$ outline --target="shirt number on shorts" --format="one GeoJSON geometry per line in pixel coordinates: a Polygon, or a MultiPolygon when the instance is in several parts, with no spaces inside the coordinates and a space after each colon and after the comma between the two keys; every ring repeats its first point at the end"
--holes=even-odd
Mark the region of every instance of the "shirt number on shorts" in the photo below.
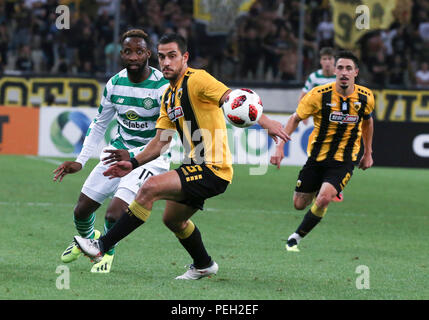
{"type": "Polygon", "coordinates": [[[351,174],[349,173],[347,173],[346,176],[345,176],[340,184],[341,185],[341,189],[345,189],[344,188],[350,179],[351,178],[351,174]]]}
{"type": "Polygon", "coordinates": [[[139,179],[143,179],[144,181],[149,178],[149,177],[154,175],[153,173],[146,169],[143,169],[143,170],[140,176],[139,175],[139,179]]]}
{"type": "Polygon", "coordinates": [[[198,171],[201,172],[203,171],[202,167],[199,165],[194,165],[190,166],[185,166],[186,170],[190,173],[194,173],[198,171]]]}

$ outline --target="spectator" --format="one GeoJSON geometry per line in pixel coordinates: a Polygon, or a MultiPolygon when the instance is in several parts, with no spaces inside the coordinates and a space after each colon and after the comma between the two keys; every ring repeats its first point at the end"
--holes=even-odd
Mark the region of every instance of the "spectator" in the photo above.
{"type": "Polygon", "coordinates": [[[389,65],[388,72],[388,84],[393,86],[404,87],[406,83],[407,66],[400,55],[396,54],[389,65]]]}
{"type": "Polygon", "coordinates": [[[90,73],[95,71],[94,65],[95,57],[95,53],[96,47],[94,38],[92,36],[92,32],[90,26],[84,27],[83,32],[79,41],[78,49],[79,65],[79,72],[88,72],[90,73]]]}
{"type": "Polygon", "coordinates": [[[379,50],[374,57],[370,59],[368,68],[372,75],[372,84],[376,86],[384,86],[386,82],[387,76],[387,66],[385,58],[385,55],[383,50],[379,50]]]}
{"type": "Polygon", "coordinates": [[[263,71],[265,76],[270,71],[272,72],[272,76],[275,80],[278,74],[278,67],[280,59],[280,55],[277,50],[277,38],[278,30],[277,26],[274,22],[270,20],[266,20],[265,22],[267,30],[262,40],[262,44],[264,60],[263,71]]]}
{"type": "Polygon", "coordinates": [[[0,65],[6,66],[8,62],[8,47],[9,41],[10,41],[7,27],[5,22],[4,22],[0,24],[0,57],[1,61],[0,65]]]}
{"type": "Polygon", "coordinates": [[[423,16],[423,20],[419,25],[418,29],[420,36],[423,40],[425,42],[429,42],[429,19],[426,12],[422,11],[423,16]]]}
{"type": "Polygon", "coordinates": [[[279,63],[279,67],[280,77],[282,81],[291,81],[296,80],[297,60],[297,55],[296,48],[297,40],[291,31],[289,27],[282,25],[279,30],[279,35],[277,43],[277,52],[281,55],[279,63]]]}
{"type": "Polygon", "coordinates": [[[416,86],[419,88],[425,89],[429,89],[429,64],[428,62],[425,62],[421,63],[421,68],[417,71],[415,75],[416,79],[416,86]]]}
{"type": "Polygon", "coordinates": [[[29,72],[33,71],[34,67],[34,64],[31,58],[31,50],[29,45],[23,45],[20,49],[18,59],[16,60],[16,64],[15,66],[17,70],[24,72],[29,72]]]}
{"type": "Polygon", "coordinates": [[[105,62],[105,72],[108,74],[114,74],[115,72],[114,68],[115,64],[114,57],[115,59],[115,49],[117,53],[116,58],[117,58],[116,63],[116,67],[119,67],[121,64],[120,54],[121,46],[112,42],[108,43],[110,44],[107,44],[104,50],[105,56],[106,57],[105,62]]]}
{"type": "Polygon", "coordinates": [[[407,36],[405,32],[405,26],[400,26],[397,30],[397,34],[393,37],[392,42],[392,47],[395,54],[398,54],[404,57],[407,51],[408,42],[407,40],[407,36]]]}
{"type": "MultiPolygon", "coordinates": [[[[132,26],[145,28],[153,42],[150,64],[157,65],[156,46],[159,36],[170,30],[182,34],[187,38],[191,55],[190,64],[198,68],[205,68],[223,80],[255,79],[292,81],[296,79],[300,0],[255,0],[248,13],[240,15],[235,19],[235,27],[228,35],[214,36],[205,32],[205,27],[193,19],[193,0],[122,0],[120,10],[120,32],[132,26]]],[[[112,0],[10,0],[0,1],[0,67],[8,71],[17,67],[16,60],[20,57],[20,68],[28,69],[30,65],[33,72],[69,73],[88,72],[93,75],[98,70],[101,76],[117,71],[110,69],[113,51],[114,17],[116,10],[116,1],[112,0]],[[69,5],[71,29],[67,30],[57,30],[55,24],[56,19],[55,8],[62,3],[69,5]],[[21,57],[22,45],[29,45],[32,58],[21,57]]],[[[407,20],[404,14],[398,15],[389,30],[368,34],[361,38],[362,73],[369,72],[368,78],[374,83],[383,78],[385,84],[401,86],[409,84],[415,73],[410,71],[410,76],[401,76],[401,70],[406,74],[407,70],[418,70],[415,61],[429,61],[429,0],[413,0],[411,20],[407,20]],[[380,50],[384,51],[384,59],[379,59],[375,53],[380,50]]],[[[306,0],[302,68],[303,76],[316,67],[318,46],[334,44],[334,33],[329,1],[321,0],[306,0]]]]}
{"type": "Polygon", "coordinates": [[[323,16],[323,20],[321,21],[317,27],[317,31],[316,31],[318,47],[320,48],[325,47],[334,47],[334,24],[333,24],[330,12],[326,11],[323,16]]]}
{"type": "Polygon", "coordinates": [[[31,10],[26,7],[24,1],[20,1],[15,4],[13,18],[15,22],[16,26],[13,32],[13,36],[14,35],[11,39],[12,41],[11,45],[13,50],[19,49],[24,45],[28,44],[31,40],[31,33],[33,22],[33,16],[31,10]]]}
{"type": "Polygon", "coordinates": [[[251,80],[255,80],[257,76],[258,67],[262,57],[262,51],[261,40],[258,36],[258,29],[254,26],[250,25],[247,29],[245,34],[239,35],[239,48],[240,70],[240,75],[242,79],[248,79],[249,75],[251,80]]]}

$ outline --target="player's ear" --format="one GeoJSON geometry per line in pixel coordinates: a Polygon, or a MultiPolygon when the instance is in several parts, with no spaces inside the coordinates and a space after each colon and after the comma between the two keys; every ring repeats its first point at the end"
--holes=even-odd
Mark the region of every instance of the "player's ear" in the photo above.
{"type": "Polygon", "coordinates": [[[183,54],[184,62],[187,63],[188,62],[189,56],[189,52],[187,51],[183,54]]]}

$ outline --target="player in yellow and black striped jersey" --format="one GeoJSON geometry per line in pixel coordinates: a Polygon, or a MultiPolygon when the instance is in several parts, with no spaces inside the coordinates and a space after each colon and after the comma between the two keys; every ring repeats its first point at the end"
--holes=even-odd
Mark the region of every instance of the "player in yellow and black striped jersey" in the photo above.
{"type": "MultiPolygon", "coordinates": [[[[290,136],[297,127],[300,121],[313,115],[314,129],[309,138],[307,150],[308,159],[299,174],[294,195],[294,205],[296,209],[303,210],[316,198],[311,208],[307,213],[297,230],[289,238],[285,248],[290,251],[299,251],[297,247],[298,242],[318,224],[325,214],[329,203],[343,190],[353,174],[354,163],[357,159],[362,139],[364,143],[364,152],[358,167],[364,170],[373,165],[372,152],[373,120],[371,115],[374,109],[374,97],[371,89],[355,84],[355,78],[358,74],[358,60],[352,53],[344,51],[337,54],[335,65],[336,81],[313,89],[302,98],[295,113],[289,118],[285,128],[286,133],[290,136]]],[[[283,157],[283,147],[281,143],[277,148],[275,155],[271,157],[271,164],[279,165],[283,157]]]]}
{"type": "MultiPolygon", "coordinates": [[[[160,116],[157,122],[157,134],[143,151],[129,161],[118,162],[103,174],[113,177],[123,176],[136,167],[156,158],[169,144],[174,133],[178,132],[186,153],[184,163],[177,169],[149,178],[140,189],[134,202],[129,206],[128,215],[124,214],[111,230],[96,243],[100,248],[100,254],[145,222],[149,217],[154,202],[162,199],[167,200],[163,220],[167,227],[175,234],[179,241],[193,259],[193,263],[187,272],[175,279],[194,280],[217,273],[218,266],[207,253],[198,229],[190,219],[197,210],[203,208],[204,200],[224,192],[232,179],[233,173],[224,115],[221,106],[231,90],[205,71],[189,68],[187,64],[189,55],[185,39],[178,34],[166,34],[160,40],[158,46],[158,60],[164,76],[171,84],[162,97],[160,116]]],[[[277,141],[277,137],[286,141],[290,140],[289,136],[285,133],[280,123],[262,115],[258,123],[267,130],[269,135],[277,141]]]]}

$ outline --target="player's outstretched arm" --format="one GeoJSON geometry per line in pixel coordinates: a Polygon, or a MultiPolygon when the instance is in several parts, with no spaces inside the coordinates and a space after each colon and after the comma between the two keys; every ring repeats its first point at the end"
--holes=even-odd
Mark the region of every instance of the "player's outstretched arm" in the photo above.
{"type": "MultiPolygon", "coordinates": [[[[289,140],[291,140],[290,136],[291,136],[298,126],[301,119],[295,112],[292,116],[290,116],[286,124],[284,129],[282,128],[289,140]]],[[[280,168],[280,164],[282,160],[284,157],[284,145],[287,141],[281,140],[278,144],[276,148],[276,150],[273,156],[271,156],[270,161],[271,164],[276,165],[279,170],[280,168]]]]}
{"type": "Polygon", "coordinates": [[[65,175],[75,173],[81,170],[83,165],[79,163],[74,161],[65,161],[54,170],[53,172],[55,175],[53,179],[54,183],[56,181],[61,182],[65,175]]]}
{"type": "Polygon", "coordinates": [[[130,159],[130,155],[128,151],[129,150],[119,149],[107,149],[103,151],[109,155],[103,158],[102,159],[103,163],[106,164],[110,164],[116,162],[129,160],[130,159]]]}
{"type": "Polygon", "coordinates": [[[280,141],[278,145],[277,144],[275,152],[271,157],[269,162],[277,167],[277,169],[280,169],[280,164],[282,160],[284,157],[284,147],[285,143],[282,141],[280,141]]]}
{"type": "Polygon", "coordinates": [[[137,167],[149,162],[159,157],[162,153],[166,151],[169,145],[174,134],[174,130],[168,130],[158,129],[156,135],[149,143],[142,152],[138,153],[134,158],[132,158],[128,161],[120,161],[115,163],[108,168],[102,175],[107,176],[111,179],[117,177],[122,177],[126,175],[130,172],[137,167]]]}
{"type": "Polygon", "coordinates": [[[264,129],[268,130],[268,133],[277,144],[278,142],[278,138],[282,139],[285,142],[291,140],[289,135],[285,132],[281,123],[275,120],[270,119],[265,115],[263,114],[258,122],[264,129]]]}
{"type": "Polygon", "coordinates": [[[359,164],[358,168],[365,170],[373,166],[372,148],[373,132],[374,131],[373,124],[373,118],[371,118],[367,120],[363,120],[362,127],[362,135],[364,146],[364,152],[359,164]]]}
{"type": "Polygon", "coordinates": [[[131,172],[133,170],[133,166],[131,162],[132,161],[119,161],[110,166],[104,173],[103,171],[103,175],[109,177],[109,179],[111,179],[124,176],[131,172]]]}

